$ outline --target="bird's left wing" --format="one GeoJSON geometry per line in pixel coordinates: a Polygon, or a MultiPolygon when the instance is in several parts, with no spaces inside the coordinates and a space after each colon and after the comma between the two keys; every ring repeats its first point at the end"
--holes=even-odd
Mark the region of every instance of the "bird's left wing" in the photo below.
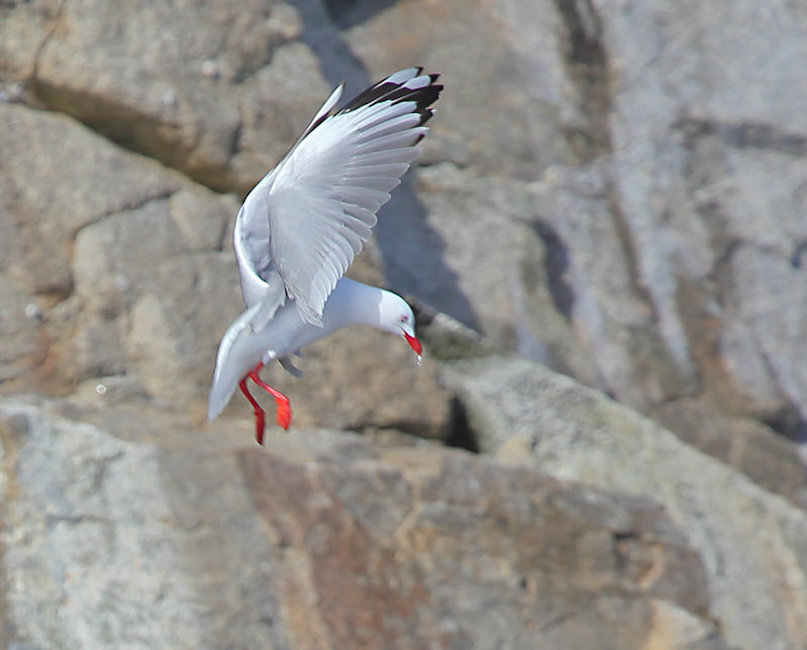
{"type": "Polygon", "coordinates": [[[266,318],[270,319],[277,307],[281,306],[286,296],[285,289],[272,261],[269,245],[269,222],[267,194],[279,169],[300,143],[310,132],[332,113],[342,94],[344,83],[335,89],[311,121],[303,134],[279,164],[264,177],[248,195],[238,214],[234,234],[234,245],[238,263],[243,298],[248,308],[261,301],[269,301],[270,305],[266,312],[266,318]]]}
{"type": "Polygon", "coordinates": [[[269,250],[272,263],[282,278],[286,292],[295,302],[302,317],[310,323],[319,324],[325,302],[338,281],[370,235],[379,208],[389,200],[391,191],[420,152],[416,145],[428,129],[423,125],[432,115],[431,105],[438,97],[443,86],[436,84],[437,75],[424,75],[421,68],[410,68],[393,74],[360,94],[337,112],[331,112],[338,99],[339,88],[334,92],[314,119],[301,139],[259,187],[255,199],[266,201],[269,224],[269,250]]]}

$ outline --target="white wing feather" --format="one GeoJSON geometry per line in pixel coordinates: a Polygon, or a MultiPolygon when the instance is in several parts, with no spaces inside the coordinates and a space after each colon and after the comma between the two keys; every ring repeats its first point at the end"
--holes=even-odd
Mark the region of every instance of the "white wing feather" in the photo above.
{"type": "Polygon", "coordinates": [[[288,296],[293,299],[302,317],[311,324],[319,324],[325,302],[336,284],[370,235],[379,208],[389,200],[391,191],[421,151],[415,145],[428,130],[423,124],[431,115],[430,104],[436,99],[442,86],[435,85],[436,75],[420,75],[420,68],[411,68],[394,74],[364,92],[338,112],[332,113],[343,91],[340,85],[317,113],[301,138],[272,172],[267,175],[248,196],[238,217],[235,240],[244,298],[249,307],[256,301],[270,301],[260,313],[264,325],[288,296]]]}

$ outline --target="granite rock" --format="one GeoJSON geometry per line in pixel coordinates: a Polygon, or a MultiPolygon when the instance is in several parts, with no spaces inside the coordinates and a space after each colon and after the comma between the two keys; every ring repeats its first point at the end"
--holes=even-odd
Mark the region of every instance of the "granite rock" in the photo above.
{"type": "Polygon", "coordinates": [[[705,563],[712,612],[728,642],[739,648],[797,648],[805,645],[807,613],[807,513],[783,498],[766,491],[729,466],[690,447],[652,421],[565,376],[559,375],[523,359],[489,359],[457,361],[445,367],[443,379],[462,402],[469,426],[481,451],[512,461],[529,462],[556,477],[583,482],[597,488],[652,499],[685,531],[689,543],[699,552],[705,563]]]}
{"type": "Polygon", "coordinates": [[[534,648],[675,648],[719,650],[726,647],[711,620],[703,563],[668,517],[653,503],[555,480],[538,471],[431,446],[385,448],[356,436],[325,430],[304,430],[293,436],[270,436],[265,449],[246,449],[233,434],[203,435],[188,427],[188,419],[157,410],[107,407],[108,429],[86,422],[89,406],[74,402],[4,400],[0,406],[3,457],[4,591],[2,641],[11,647],[70,648],[74,647],[317,648],[534,648]]]}

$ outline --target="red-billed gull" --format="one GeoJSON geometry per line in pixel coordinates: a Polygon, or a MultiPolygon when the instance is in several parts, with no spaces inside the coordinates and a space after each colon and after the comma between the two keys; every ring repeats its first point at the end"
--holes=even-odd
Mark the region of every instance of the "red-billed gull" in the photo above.
{"type": "Polygon", "coordinates": [[[420,67],[400,71],[375,84],[336,111],[344,86],[335,89],[295,145],[247,196],[235,222],[234,243],[246,309],[230,326],[219,345],[207,416],[211,420],[221,414],[238,386],[253,406],[256,419],[256,439],[262,445],[266,413],[247,388],[248,377],[275,397],[278,425],[287,429],[291,421],[289,398],[262,381],[258,374],[263,365],[275,359],[292,373],[298,373],[289,357],[308,344],[347,326],[365,324],[403,337],[419,357],[422,352],[411,307],[397,294],[342,277],[370,234],[380,207],[390,199],[390,193],[421,151],[417,145],[429,129],[424,125],[433,115],[432,107],[442,89],[435,74],[423,74],[420,67]]]}

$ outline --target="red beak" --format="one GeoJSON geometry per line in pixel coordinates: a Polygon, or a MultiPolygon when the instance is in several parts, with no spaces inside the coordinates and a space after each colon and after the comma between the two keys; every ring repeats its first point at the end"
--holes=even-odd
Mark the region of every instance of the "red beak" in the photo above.
{"type": "Polygon", "coordinates": [[[404,331],[403,335],[407,342],[416,354],[421,355],[422,353],[422,346],[419,340],[415,337],[408,334],[404,331]]]}

